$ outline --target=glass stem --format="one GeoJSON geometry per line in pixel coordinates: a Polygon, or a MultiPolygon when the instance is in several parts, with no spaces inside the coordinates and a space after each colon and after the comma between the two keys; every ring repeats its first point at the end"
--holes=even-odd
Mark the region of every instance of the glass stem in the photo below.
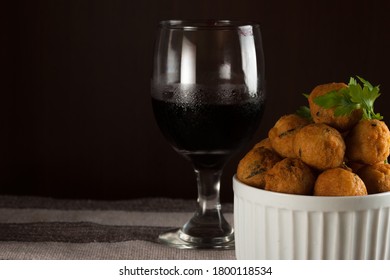
{"type": "Polygon", "coordinates": [[[194,169],[197,177],[198,193],[198,202],[199,210],[203,215],[208,211],[221,211],[220,196],[220,183],[222,171],[221,169],[213,170],[215,169],[194,169]]]}
{"type": "Polygon", "coordinates": [[[197,210],[193,216],[183,227],[181,231],[183,233],[180,237],[185,240],[191,242],[212,243],[221,243],[233,240],[233,229],[225,219],[222,214],[220,200],[220,182],[222,171],[222,169],[204,168],[195,168],[195,172],[197,176],[198,190],[198,205],[197,210]]]}

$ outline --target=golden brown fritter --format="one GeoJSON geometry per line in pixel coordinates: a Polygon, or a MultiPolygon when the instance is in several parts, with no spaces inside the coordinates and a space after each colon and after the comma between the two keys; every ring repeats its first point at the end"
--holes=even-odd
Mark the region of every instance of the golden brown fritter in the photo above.
{"type": "Polygon", "coordinates": [[[390,164],[379,163],[374,165],[368,165],[358,170],[358,174],[365,184],[368,192],[368,194],[372,194],[377,193],[386,192],[390,191],[390,164]]]}
{"type": "Polygon", "coordinates": [[[266,190],[284,193],[306,195],[312,194],[313,187],[315,182],[315,176],[312,170],[299,159],[295,158],[286,158],[281,161],[277,163],[266,173],[265,180],[265,188],[266,190]]]}
{"type": "Polygon", "coordinates": [[[346,149],[344,141],[340,133],[335,129],[325,124],[310,124],[299,130],[294,139],[294,152],[297,157],[310,166],[317,169],[322,170],[338,167],[344,162],[345,149],[346,149]]]}
{"type": "Polygon", "coordinates": [[[332,108],[328,109],[321,107],[314,102],[314,98],[324,95],[329,92],[339,90],[348,87],[345,83],[331,83],[327,84],[319,85],[314,88],[310,94],[308,99],[311,113],[311,115],[315,123],[324,123],[330,126],[335,128],[340,131],[345,131],[351,129],[362,117],[362,110],[358,109],[354,110],[351,115],[345,116],[334,116],[334,109],[332,108]]]}
{"type": "Polygon", "coordinates": [[[273,149],[271,143],[270,139],[268,138],[266,138],[257,143],[255,145],[253,148],[262,147],[269,149],[273,150],[271,149],[273,149]]]}
{"type": "Polygon", "coordinates": [[[347,150],[346,155],[349,160],[372,165],[373,164],[385,161],[390,153],[390,133],[386,124],[382,121],[372,119],[374,120],[362,120],[351,130],[346,139],[347,150]]]}
{"type": "Polygon", "coordinates": [[[348,170],[341,168],[333,168],[325,171],[319,175],[315,183],[314,190],[314,195],[319,196],[360,196],[367,195],[367,191],[366,187],[364,183],[358,175],[348,170]]]}
{"type": "Polygon", "coordinates": [[[283,157],[295,157],[293,149],[293,140],[297,132],[303,127],[308,124],[310,121],[295,114],[288,114],[290,115],[285,115],[280,118],[275,124],[273,128],[269,131],[268,135],[271,142],[272,147],[277,153],[283,157]]]}
{"type": "Polygon", "coordinates": [[[265,182],[265,175],[266,171],[273,167],[281,159],[277,153],[269,149],[262,147],[257,147],[249,151],[241,160],[238,165],[237,172],[237,178],[242,182],[251,186],[259,188],[264,188],[265,182]]]}

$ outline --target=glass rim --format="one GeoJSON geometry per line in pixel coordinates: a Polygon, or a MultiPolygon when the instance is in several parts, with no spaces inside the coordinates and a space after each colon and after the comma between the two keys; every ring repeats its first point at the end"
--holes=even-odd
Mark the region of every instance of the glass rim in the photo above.
{"type": "Polygon", "coordinates": [[[159,22],[160,28],[175,29],[182,30],[232,30],[253,27],[259,28],[259,23],[251,21],[235,20],[164,20],[159,22]]]}

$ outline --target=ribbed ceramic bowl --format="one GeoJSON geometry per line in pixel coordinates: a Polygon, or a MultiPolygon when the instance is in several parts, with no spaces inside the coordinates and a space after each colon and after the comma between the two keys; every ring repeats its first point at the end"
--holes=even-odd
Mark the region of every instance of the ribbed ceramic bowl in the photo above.
{"type": "Polygon", "coordinates": [[[375,259],[390,259],[390,192],[359,197],[322,197],[282,194],[254,188],[240,182],[234,176],[233,180],[234,196],[234,219],[236,255],[237,259],[375,259]]]}

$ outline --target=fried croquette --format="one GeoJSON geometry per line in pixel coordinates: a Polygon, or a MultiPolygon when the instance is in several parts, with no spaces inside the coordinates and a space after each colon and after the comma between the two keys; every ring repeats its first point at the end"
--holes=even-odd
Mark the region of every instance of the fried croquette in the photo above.
{"type": "Polygon", "coordinates": [[[253,148],[262,147],[264,147],[272,150],[272,147],[271,142],[269,138],[266,138],[257,143],[255,145],[253,148]]]}
{"type": "Polygon", "coordinates": [[[293,140],[297,132],[303,127],[308,124],[309,124],[309,120],[299,116],[295,114],[288,114],[290,115],[285,115],[280,118],[275,124],[273,128],[271,128],[268,134],[272,147],[277,153],[283,157],[295,157],[293,149],[293,140]]]}
{"type": "Polygon", "coordinates": [[[314,196],[360,196],[367,195],[367,190],[365,185],[361,178],[356,174],[348,170],[341,168],[333,168],[325,171],[319,175],[315,183],[314,190],[314,196]]]}
{"type": "Polygon", "coordinates": [[[335,129],[325,124],[316,124],[310,124],[299,130],[295,136],[293,146],[295,155],[308,165],[319,170],[323,170],[338,167],[343,163],[346,147],[343,139],[340,133],[335,129]]]}
{"type": "Polygon", "coordinates": [[[336,91],[348,87],[345,83],[330,83],[328,84],[318,85],[313,89],[308,98],[311,115],[315,123],[324,123],[340,131],[346,131],[352,128],[362,117],[362,110],[358,109],[354,110],[350,115],[346,116],[334,116],[334,108],[327,109],[320,106],[313,101],[316,97],[324,95],[332,91],[336,91]]]}
{"type": "Polygon", "coordinates": [[[295,158],[286,158],[281,161],[277,163],[266,173],[265,178],[265,189],[271,191],[292,194],[308,195],[312,194],[313,188],[315,181],[315,176],[312,170],[299,159],[295,158]]]}
{"type": "Polygon", "coordinates": [[[372,194],[377,193],[386,192],[390,191],[390,164],[379,163],[374,165],[368,165],[358,170],[358,174],[365,184],[368,192],[368,194],[372,194]]]}
{"type": "Polygon", "coordinates": [[[390,151],[390,132],[386,124],[382,121],[373,119],[369,120],[362,120],[351,130],[346,139],[347,150],[346,151],[346,155],[349,160],[355,161],[366,164],[372,165],[376,163],[383,162],[389,157],[390,151]]]}
{"type": "Polygon", "coordinates": [[[237,172],[237,178],[242,182],[251,186],[258,188],[264,188],[265,182],[265,175],[266,171],[273,167],[277,162],[281,160],[280,156],[272,150],[268,149],[264,147],[257,147],[249,151],[241,160],[238,165],[237,172]]]}

